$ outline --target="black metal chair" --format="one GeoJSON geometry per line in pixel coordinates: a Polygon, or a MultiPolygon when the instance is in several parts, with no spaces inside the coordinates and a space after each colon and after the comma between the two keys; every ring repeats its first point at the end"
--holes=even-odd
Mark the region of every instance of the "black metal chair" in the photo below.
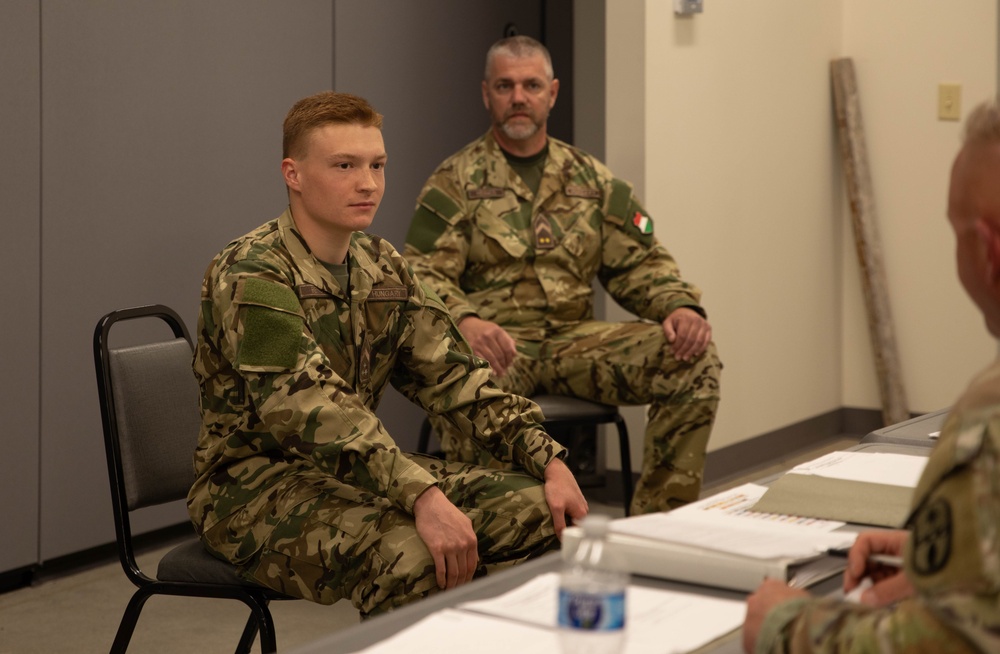
{"type": "MultiPolygon", "coordinates": [[[[617,428],[620,452],[624,510],[627,517],[630,512],[630,505],[633,493],[633,483],[628,432],[625,422],[616,406],[599,403],[567,396],[545,394],[532,396],[531,400],[538,404],[542,411],[545,424],[572,427],[614,423],[617,428]]],[[[422,424],[418,439],[417,452],[428,453],[432,426],[426,418],[422,424]]]]}
{"type": "Polygon", "coordinates": [[[193,351],[190,337],[180,317],[166,306],[153,305],[110,312],[97,323],[93,344],[119,557],[127,578],[137,587],[123,615],[110,652],[117,653],[127,649],[145,601],[154,594],[239,600],[251,610],[236,652],[248,654],[259,632],[262,653],[277,652],[273,619],[268,606],[270,599],[293,599],[240,578],[234,566],[211,555],[193,534],[191,539],[171,549],[159,562],[155,577],[148,575],[137,565],[129,514],[135,510],[185,498],[194,480],[193,460],[199,429],[198,388],[190,367],[193,351]],[[168,324],[175,338],[136,346],[113,348],[108,344],[110,328],[124,320],[157,318],[168,324]]]}

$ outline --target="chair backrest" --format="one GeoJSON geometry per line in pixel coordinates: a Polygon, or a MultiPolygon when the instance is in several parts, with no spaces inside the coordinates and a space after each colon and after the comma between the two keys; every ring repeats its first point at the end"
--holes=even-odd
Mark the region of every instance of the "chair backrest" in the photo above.
{"type": "Polygon", "coordinates": [[[193,459],[200,423],[198,412],[198,387],[191,368],[192,348],[183,337],[171,341],[109,350],[111,378],[125,491],[130,510],[185,497],[194,481],[193,459]]]}
{"type": "Polygon", "coordinates": [[[184,498],[194,481],[193,457],[200,425],[197,384],[191,369],[193,351],[187,331],[178,315],[161,304],[113,312],[101,319],[95,332],[94,350],[111,485],[117,513],[184,498]],[[108,336],[112,326],[118,322],[138,318],[160,318],[170,326],[174,334],[174,339],[127,347],[110,348],[108,336]]]}

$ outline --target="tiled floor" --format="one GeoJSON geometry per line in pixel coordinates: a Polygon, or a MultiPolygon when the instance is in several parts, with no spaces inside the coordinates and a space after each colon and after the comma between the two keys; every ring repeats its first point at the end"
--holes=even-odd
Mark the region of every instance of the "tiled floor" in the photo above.
{"type": "MultiPolygon", "coordinates": [[[[34,586],[0,594],[0,654],[44,654],[108,652],[122,613],[133,591],[116,560],[72,574],[46,580],[34,586]]],[[[247,615],[244,605],[232,601],[163,597],[154,597],[147,602],[129,650],[146,654],[232,652],[247,615]]],[[[357,613],[349,603],[342,601],[330,607],[297,601],[272,603],[279,645],[283,649],[310,642],[334,630],[358,623],[357,613]]],[[[705,494],[710,494],[787,469],[796,464],[857,443],[857,436],[831,442],[819,448],[799,453],[765,468],[748,471],[745,475],[718,482],[705,489],[705,494]]],[[[592,503],[592,510],[618,517],[623,514],[622,506],[592,503]]],[[[140,559],[143,566],[153,570],[163,548],[145,553],[140,559]]]]}

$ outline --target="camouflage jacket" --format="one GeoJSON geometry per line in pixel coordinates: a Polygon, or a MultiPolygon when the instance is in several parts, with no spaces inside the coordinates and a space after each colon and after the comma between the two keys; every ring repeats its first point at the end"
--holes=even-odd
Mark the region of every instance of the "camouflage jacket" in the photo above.
{"type": "Polygon", "coordinates": [[[430,412],[441,414],[499,458],[511,462],[542,480],[545,466],[564,450],[540,429],[541,412],[527,399],[503,393],[491,382],[488,364],[472,355],[440,301],[416,282],[401,255],[380,237],[354,233],[348,255],[350,290],[341,288],[334,276],[312,255],[287,212],[228,245],[210,265],[203,283],[194,371],[200,385],[203,423],[195,456],[196,481],[188,495],[189,514],[201,534],[226,518],[232,549],[226,555],[237,561],[251,555],[277,517],[324,491],[362,503],[376,496],[386,498],[402,511],[411,512],[415,498],[435,480],[401,452],[374,413],[387,383],[430,412]]]}
{"type": "Polygon", "coordinates": [[[498,323],[520,338],[541,341],[549,330],[593,318],[593,280],[596,276],[616,301],[633,314],[659,322],[677,307],[688,306],[699,310],[700,291],[682,279],[674,259],[652,234],[652,223],[627,183],[614,177],[605,166],[581,150],[552,138],[537,196],[531,192],[510,165],[490,132],[445,160],[428,180],[418,199],[404,253],[419,277],[442,297],[456,321],[470,314],[498,323]]]}
{"type": "Polygon", "coordinates": [[[1000,652],[1000,361],[976,377],[950,414],[916,489],[909,524],[910,538],[905,554],[905,571],[916,590],[915,596],[889,608],[875,609],[829,600],[793,600],[777,606],[765,620],[758,639],[757,652],[1000,652]]]}

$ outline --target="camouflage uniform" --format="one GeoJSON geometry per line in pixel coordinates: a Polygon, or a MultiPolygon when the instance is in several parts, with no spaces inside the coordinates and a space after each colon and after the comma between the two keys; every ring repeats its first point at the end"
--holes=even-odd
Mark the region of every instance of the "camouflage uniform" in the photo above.
{"type": "Polygon", "coordinates": [[[891,607],[877,609],[825,599],[798,599],[779,604],[765,619],[757,641],[756,652],[877,652],[902,654],[920,652],[1000,652],[1000,362],[979,375],[950,413],[914,495],[913,509],[908,524],[910,536],[904,555],[906,573],[916,590],[916,595],[891,607]]]}
{"type": "MultiPolygon", "coordinates": [[[[676,262],[652,235],[651,223],[626,182],[615,178],[605,166],[577,148],[551,138],[537,196],[529,189],[507,161],[490,132],[446,160],[429,179],[419,197],[404,253],[417,275],[442,298],[457,322],[470,314],[499,324],[517,341],[518,355],[498,384],[517,394],[554,393],[619,405],[650,404],[641,476],[631,505],[634,513],[667,509],[698,498],[706,449],[719,398],[720,364],[713,344],[696,360],[684,363],[673,358],[660,323],[675,309],[686,306],[704,315],[696,288],[680,278],[676,262]],[[596,322],[593,315],[593,281],[596,276],[621,306],[647,320],[624,323],[596,322]]],[[[482,451],[438,419],[434,426],[449,457],[491,465],[482,451]]]]}
{"type": "Polygon", "coordinates": [[[434,563],[414,528],[413,505],[420,493],[435,484],[471,519],[479,539],[480,573],[539,554],[558,545],[541,483],[546,465],[565,451],[539,428],[540,412],[532,402],[500,391],[489,379],[489,367],[471,354],[440,301],[415,282],[401,255],[380,238],[355,232],[348,252],[349,290],[310,253],[288,212],[228,245],[211,264],[204,279],[194,371],[200,383],[203,424],[195,457],[197,479],[188,496],[189,513],[207,548],[239,566],[247,577],[286,593],[327,604],[347,595],[364,616],[396,606],[436,590],[434,563]],[[373,414],[389,381],[402,394],[473,438],[497,457],[526,472],[504,472],[403,454],[373,414]]]}

